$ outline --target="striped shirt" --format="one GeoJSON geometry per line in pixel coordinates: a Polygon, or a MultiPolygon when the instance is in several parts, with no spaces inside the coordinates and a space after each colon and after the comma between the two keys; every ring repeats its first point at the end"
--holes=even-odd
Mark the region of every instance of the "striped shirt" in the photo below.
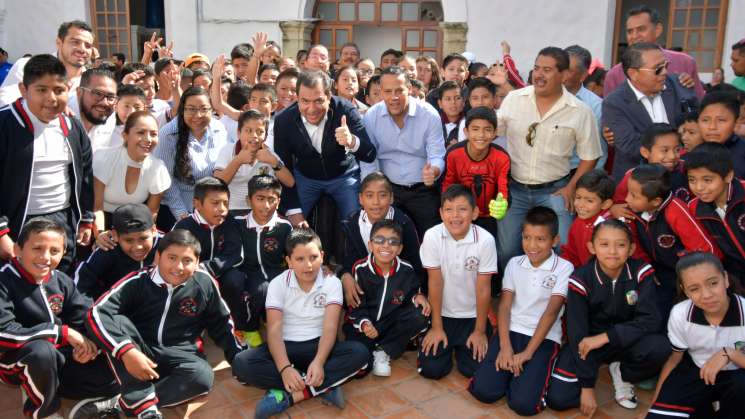
{"type": "MultiPolygon", "coordinates": [[[[194,184],[177,179],[174,175],[175,171],[176,147],[178,139],[178,119],[176,118],[161,128],[159,135],[159,142],[153,155],[163,161],[172,177],[172,182],[170,188],[166,190],[163,199],[163,204],[168,206],[171,212],[177,220],[192,211],[192,204],[194,184]]],[[[218,157],[220,149],[228,143],[226,128],[218,121],[212,118],[201,140],[196,138],[190,132],[188,141],[189,155],[189,161],[194,182],[206,176],[212,176],[218,157]]]]}

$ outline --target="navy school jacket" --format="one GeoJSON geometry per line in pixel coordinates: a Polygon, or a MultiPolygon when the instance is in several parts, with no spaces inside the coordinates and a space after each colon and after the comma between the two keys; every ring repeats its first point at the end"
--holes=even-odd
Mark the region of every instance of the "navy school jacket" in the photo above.
{"type": "Polygon", "coordinates": [[[201,248],[200,263],[212,276],[218,278],[230,269],[240,266],[243,261],[243,247],[238,229],[233,218],[227,216],[223,223],[214,227],[210,226],[196,210],[187,217],[180,220],[174,225],[173,229],[185,229],[189,231],[199,240],[201,248]]]}

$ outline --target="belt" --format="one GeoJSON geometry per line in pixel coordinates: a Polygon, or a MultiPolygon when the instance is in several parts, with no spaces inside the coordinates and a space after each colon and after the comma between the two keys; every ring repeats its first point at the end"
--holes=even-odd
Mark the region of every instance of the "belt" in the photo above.
{"type": "Polygon", "coordinates": [[[536,189],[543,189],[552,187],[558,183],[570,178],[571,173],[556,180],[544,183],[538,184],[526,184],[516,181],[514,178],[510,177],[510,181],[514,182],[527,189],[535,190],[536,189]]]}
{"type": "Polygon", "coordinates": [[[414,190],[425,186],[423,182],[414,183],[409,185],[402,185],[394,183],[391,182],[392,186],[406,190],[414,190]]]}

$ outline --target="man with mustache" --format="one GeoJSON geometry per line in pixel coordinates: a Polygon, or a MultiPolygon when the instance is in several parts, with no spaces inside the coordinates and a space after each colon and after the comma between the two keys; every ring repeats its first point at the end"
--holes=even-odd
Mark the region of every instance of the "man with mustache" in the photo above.
{"type": "MultiPolygon", "coordinates": [[[[61,23],[56,40],[56,56],[65,67],[68,86],[71,91],[78,87],[87,62],[91,59],[94,41],[92,28],[85,22],[78,20],[61,23]]],[[[30,58],[22,58],[15,62],[0,88],[0,107],[10,104],[22,96],[18,86],[23,81],[24,67],[30,58]]]]}
{"type": "Polygon", "coordinates": [[[570,64],[569,53],[557,47],[546,47],[539,52],[533,68],[533,85],[510,92],[504,100],[498,112],[498,135],[505,135],[507,139],[507,149],[512,161],[509,187],[511,198],[510,207],[504,219],[499,222],[498,228],[500,261],[502,266],[520,251],[521,241],[521,226],[527,212],[535,206],[546,206],[554,210],[559,218],[559,231],[562,242],[566,241],[572,219],[571,215],[575,184],[582,175],[593,168],[601,154],[597,121],[590,108],[565,88],[562,83],[570,64]],[[580,160],[576,170],[571,172],[570,160],[575,149],[580,160]]]}

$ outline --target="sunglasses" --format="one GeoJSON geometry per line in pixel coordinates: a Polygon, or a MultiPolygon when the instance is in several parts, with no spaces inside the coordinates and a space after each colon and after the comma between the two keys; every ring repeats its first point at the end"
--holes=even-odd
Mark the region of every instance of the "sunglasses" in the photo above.
{"type": "Polygon", "coordinates": [[[391,246],[398,246],[401,244],[401,240],[397,238],[393,237],[387,237],[379,235],[375,236],[371,238],[372,243],[376,244],[377,245],[382,245],[386,243],[386,242],[391,246]]]}
{"type": "Polygon", "coordinates": [[[528,132],[526,136],[526,140],[527,144],[531,147],[533,147],[533,142],[536,136],[537,128],[539,122],[533,122],[528,128],[528,132]]]}
{"type": "Polygon", "coordinates": [[[655,75],[658,76],[662,75],[668,68],[669,66],[669,62],[667,61],[665,62],[659,66],[653,69],[643,68],[638,68],[639,71],[649,71],[654,72],[655,75]]]}

